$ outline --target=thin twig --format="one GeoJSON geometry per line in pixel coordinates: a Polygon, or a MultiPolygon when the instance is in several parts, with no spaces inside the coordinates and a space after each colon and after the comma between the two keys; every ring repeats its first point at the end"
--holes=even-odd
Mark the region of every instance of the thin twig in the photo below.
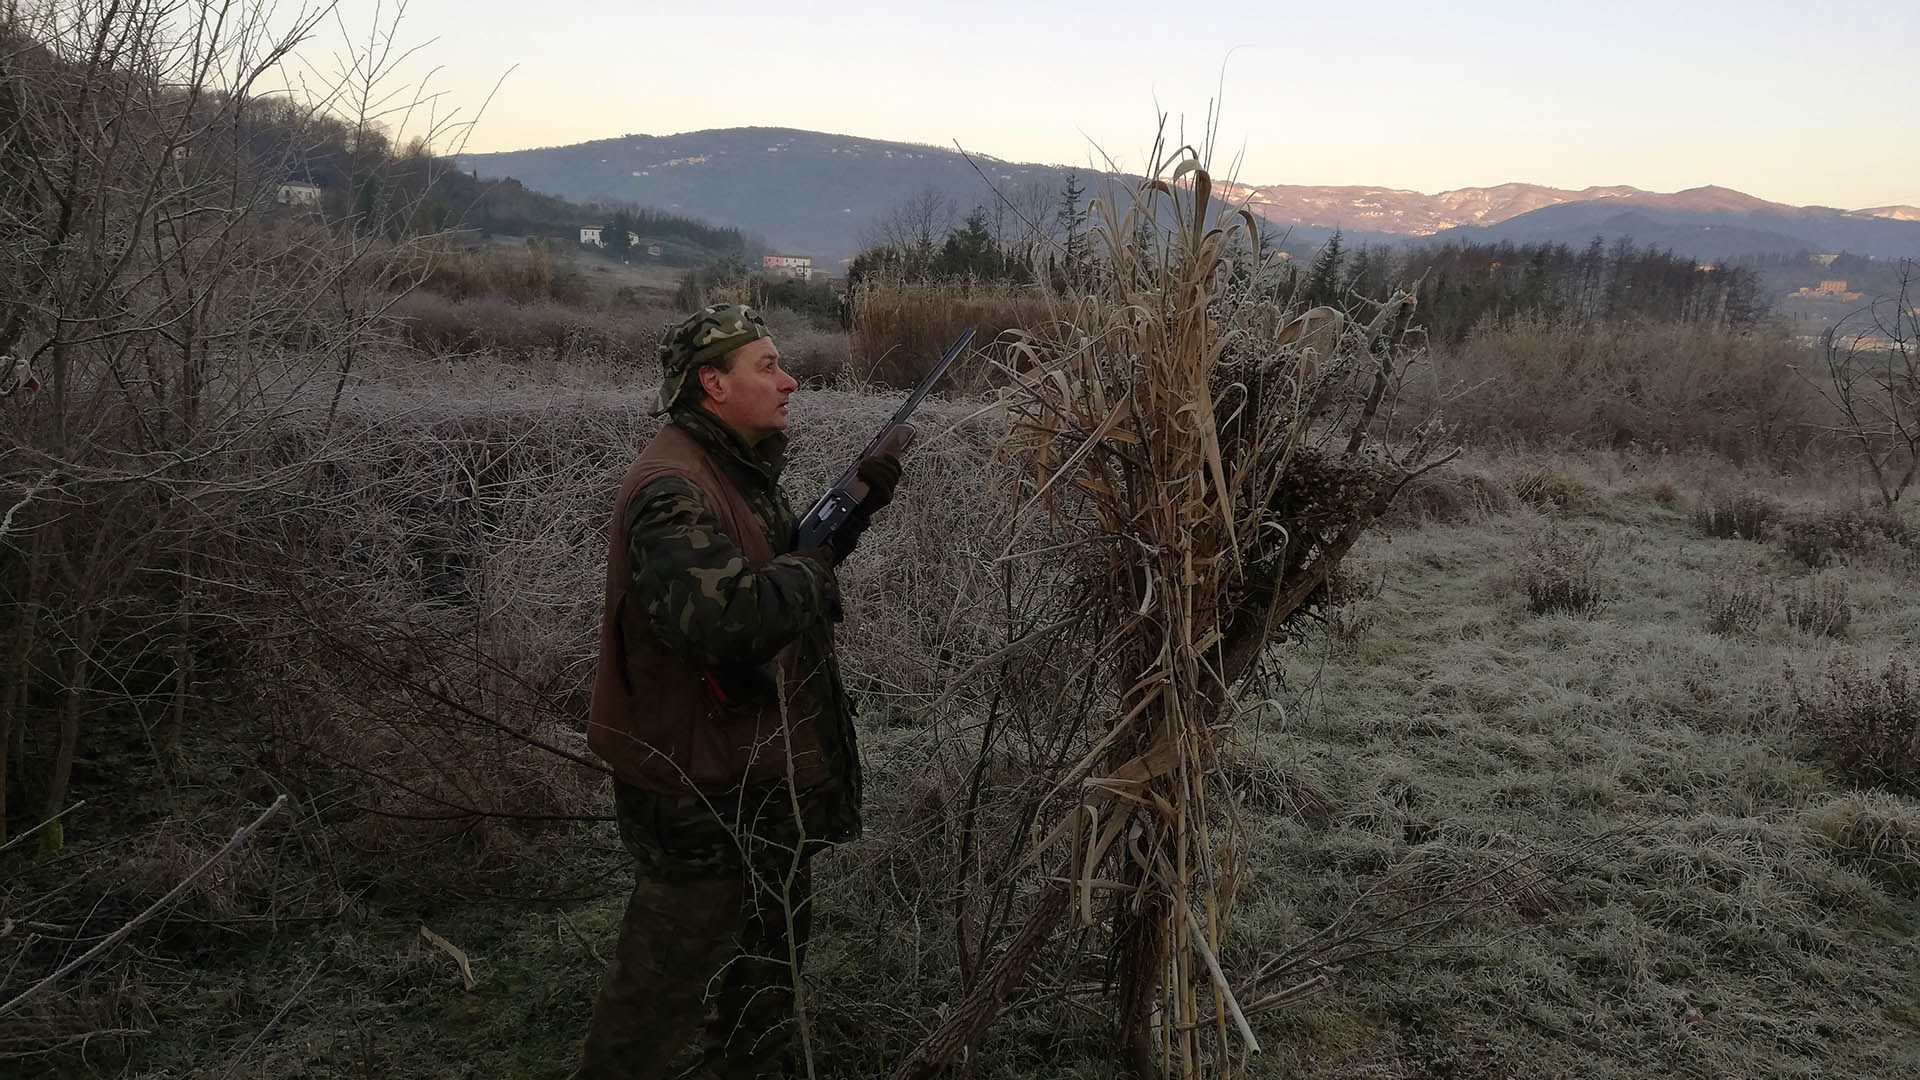
{"type": "Polygon", "coordinates": [[[285,805],[288,797],[283,794],[249,824],[237,830],[229,841],[162,897],[87,952],[4,1004],[0,1006],[0,1016],[7,1015],[54,986],[72,972],[98,958],[125,940],[135,930],[176,901],[211,868],[238,849],[268,820],[285,805]]]}
{"type": "Polygon", "coordinates": [[[44,820],[0,846],[0,854],[19,844],[42,829],[58,821],[70,813],[87,804],[85,800],[80,800],[66,807],[51,817],[44,820]]]}
{"type": "Polygon", "coordinates": [[[596,964],[603,968],[607,966],[607,962],[590,939],[577,926],[563,909],[558,912],[559,917],[570,930],[574,933],[589,956],[596,964]]]}
{"type": "Polygon", "coordinates": [[[285,1017],[304,994],[309,986],[326,967],[332,957],[327,957],[314,967],[265,1026],[261,1028],[222,1072],[217,1080],[228,1080],[241,1065],[259,1042],[269,1034],[285,1017]]]}

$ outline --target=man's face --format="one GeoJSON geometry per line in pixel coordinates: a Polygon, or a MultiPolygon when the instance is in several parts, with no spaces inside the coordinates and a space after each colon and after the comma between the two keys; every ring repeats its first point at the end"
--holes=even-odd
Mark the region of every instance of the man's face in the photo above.
{"type": "Polygon", "coordinates": [[[708,411],[729,425],[751,445],[785,429],[788,424],[788,400],[798,385],[779,365],[778,351],[771,338],[759,338],[732,353],[726,370],[711,366],[701,368],[698,374],[706,399],[704,404],[708,411]]]}

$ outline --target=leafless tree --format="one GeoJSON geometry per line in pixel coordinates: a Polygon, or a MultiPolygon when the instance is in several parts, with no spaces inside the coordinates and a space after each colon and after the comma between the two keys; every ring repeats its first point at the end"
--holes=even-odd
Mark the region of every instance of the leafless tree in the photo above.
{"type": "Polygon", "coordinates": [[[917,252],[929,256],[943,241],[955,224],[956,208],[952,199],[932,186],[926,186],[877,217],[868,228],[867,244],[888,246],[902,252],[917,252]]]}
{"type": "Polygon", "coordinates": [[[1915,306],[1916,263],[1903,262],[1897,295],[1877,299],[1824,334],[1820,346],[1828,380],[1813,384],[1840,415],[1839,433],[1868,471],[1889,513],[1920,474],[1920,315],[1915,306]]]}
{"type": "MultiPolygon", "coordinates": [[[[300,411],[330,410],[408,277],[412,211],[432,177],[432,159],[387,153],[386,126],[423,130],[426,145],[457,136],[457,125],[432,115],[428,96],[396,87],[400,50],[390,24],[338,52],[338,69],[292,71],[297,50],[336,19],[330,5],[284,13],[259,0],[140,0],[111,4],[41,0],[0,10],[0,352],[24,357],[46,385],[0,404],[0,548],[0,665],[0,839],[5,838],[6,779],[29,776],[44,792],[45,818],[62,810],[85,723],[112,709],[165,720],[163,745],[173,745],[193,701],[196,641],[212,621],[233,618],[223,596],[251,520],[311,462],[274,438],[277,422],[300,411]],[[58,728],[48,748],[41,721],[58,728]]],[[[43,848],[64,842],[58,822],[40,834],[43,848]]]]}

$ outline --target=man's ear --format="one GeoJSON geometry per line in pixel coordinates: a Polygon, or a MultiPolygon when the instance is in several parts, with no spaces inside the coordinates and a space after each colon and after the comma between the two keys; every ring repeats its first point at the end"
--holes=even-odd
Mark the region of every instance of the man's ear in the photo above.
{"type": "Polygon", "coordinates": [[[716,401],[725,401],[725,388],[723,383],[721,370],[711,365],[703,365],[696,369],[696,375],[704,392],[705,396],[716,401]]]}

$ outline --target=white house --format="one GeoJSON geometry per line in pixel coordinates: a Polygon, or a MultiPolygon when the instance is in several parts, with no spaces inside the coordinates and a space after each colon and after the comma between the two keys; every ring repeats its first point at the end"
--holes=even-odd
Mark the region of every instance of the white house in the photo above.
{"type": "Polygon", "coordinates": [[[762,257],[762,266],[764,271],[775,273],[804,280],[811,280],[812,274],[811,257],[805,256],[767,254],[762,257]]]}
{"type": "Polygon", "coordinates": [[[318,207],[320,203],[320,188],[313,183],[290,181],[279,184],[276,194],[276,202],[281,205],[292,206],[318,207]]]}
{"type": "MultiPolygon", "coordinates": [[[[604,227],[596,226],[580,227],[580,238],[579,242],[583,245],[591,245],[604,248],[605,242],[603,236],[604,227]]],[[[633,231],[627,231],[629,249],[639,246],[640,238],[633,231]]]]}

